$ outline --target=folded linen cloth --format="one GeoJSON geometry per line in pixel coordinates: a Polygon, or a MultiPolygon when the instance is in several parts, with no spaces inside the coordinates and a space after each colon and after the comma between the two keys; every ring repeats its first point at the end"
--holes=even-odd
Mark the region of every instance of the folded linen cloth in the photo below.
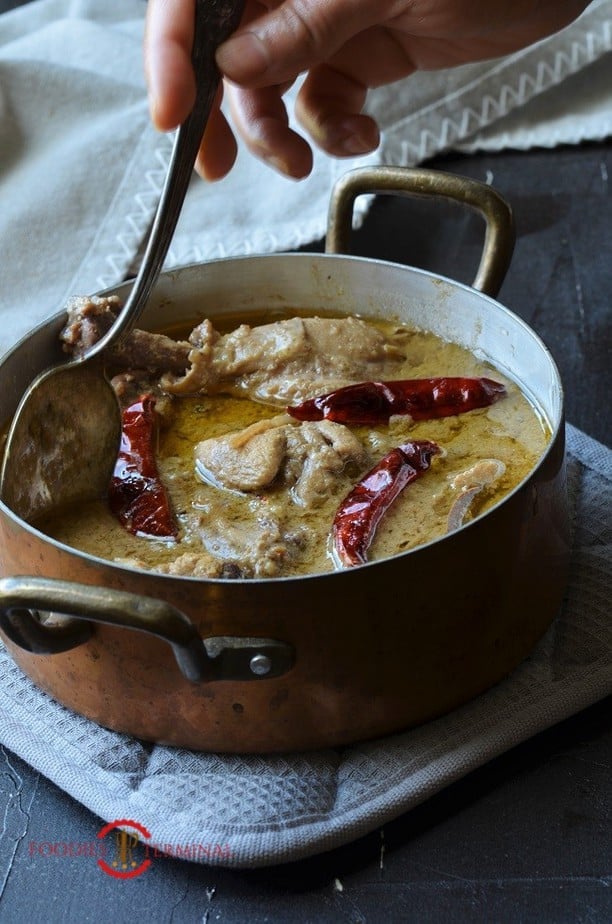
{"type": "Polygon", "coordinates": [[[342,749],[268,756],[205,754],[150,744],[103,729],[59,705],[25,678],[0,645],[0,741],[106,822],[122,819],[135,820],[151,834],[147,843],[165,846],[172,855],[192,849],[188,859],[235,868],[256,867],[303,858],[344,844],[399,816],[451,783],[528,738],[612,693],[612,621],[610,617],[612,526],[609,516],[612,496],[612,451],[568,426],[570,492],[574,507],[572,566],[563,608],[536,650],[504,682],[448,715],[401,734],[342,749]]]}
{"type": "MultiPolygon", "coordinates": [[[[142,34],[145,0],[36,0],[0,17],[0,354],[34,325],[59,310],[70,295],[91,293],[122,280],[133,267],[155,210],[173,139],[155,132],[149,123],[142,65],[142,34]]],[[[226,179],[213,185],[194,180],[166,263],[167,267],[219,256],[293,249],[324,237],[328,201],[333,182],[347,169],[367,163],[414,165],[442,151],[488,149],[599,140],[612,134],[612,0],[595,0],[574,24],[536,46],[508,57],[447,71],[422,73],[372,93],[367,106],[379,118],[383,131],[381,148],[369,157],[334,160],[317,152],[312,176],[299,183],[280,177],[241,150],[236,167],[226,179]]],[[[357,199],[357,222],[368,207],[368,196],[357,199]]]]}

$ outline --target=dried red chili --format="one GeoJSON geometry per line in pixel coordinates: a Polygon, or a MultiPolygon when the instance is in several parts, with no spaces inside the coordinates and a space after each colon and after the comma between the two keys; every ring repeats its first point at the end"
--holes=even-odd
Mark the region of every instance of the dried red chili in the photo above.
{"type": "Polygon", "coordinates": [[[287,408],[287,412],[296,419],[304,421],[314,421],[323,419],[350,424],[375,424],[388,421],[392,415],[410,415],[415,421],[456,415],[490,405],[506,394],[505,385],[488,378],[452,377],[435,377],[433,378],[400,380],[381,382],[366,382],[347,386],[287,408]]]}
{"type": "Polygon", "coordinates": [[[155,457],[155,440],[157,426],[154,395],[147,394],[122,411],[122,430],[121,445],[109,489],[108,497],[110,509],[125,528],[133,534],[161,538],[176,538],[178,530],[176,521],[167,492],[160,478],[155,457]]]}
{"type": "Polygon", "coordinates": [[[335,553],[342,565],[351,566],[366,563],[368,551],[380,520],[403,489],[429,468],[432,456],[442,451],[436,443],[426,440],[416,440],[394,448],[358,482],[340,505],[334,517],[332,532],[335,553]]]}

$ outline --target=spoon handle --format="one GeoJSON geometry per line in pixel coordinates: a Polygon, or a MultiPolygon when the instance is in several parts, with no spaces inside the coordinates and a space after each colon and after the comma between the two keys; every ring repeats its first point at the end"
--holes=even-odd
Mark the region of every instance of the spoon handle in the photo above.
{"type": "Polygon", "coordinates": [[[80,362],[91,359],[133,328],[147,303],[168,252],[190,182],[198,152],[221,78],[215,62],[216,48],[238,27],[244,6],[244,0],[196,0],[192,60],[196,83],[196,98],[192,111],[177,131],[167,173],[141,265],[125,305],[114,323],[102,338],[80,356],[80,362]]]}

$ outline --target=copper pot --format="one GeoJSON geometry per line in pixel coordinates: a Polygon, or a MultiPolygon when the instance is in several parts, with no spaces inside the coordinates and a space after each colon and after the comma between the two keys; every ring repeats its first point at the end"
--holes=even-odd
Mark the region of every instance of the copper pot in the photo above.
{"type": "MultiPolygon", "coordinates": [[[[494,299],[510,260],[514,238],[510,209],[492,189],[474,181],[426,170],[380,168],[349,173],[336,186],[331,203],[326,255],[287,254],[226,259],[164,273],[141,325],[152,329],[207,313],[213,319],[228,312],[261,314],[262,305],[277,312],[302,308],[396,318],[420,326],[478,352],[520,384],[552,427],[552,440],[529,476],[497,506],[451,535],[390,559],[335,573],[295,578],[233,581],[186,578],[137,571],[78,552],[46,537],[0,503],[1,574],[0,627],[13,658],[35,683],[65,705],[107,727],[146,739],[195,749],[234,752],[265,752],[337,746],[394,732],[445,713],[500,681],[527,655],[556,615],[564,589],[569,549],[564,452],[563,395],[557,368],[543,343],[527,325],[494,299]],[[480,269],[472,287],[414,268],[345,255],[356,195],[391,191],[455,199],[481,212],[487,224],[480,269]]],[[[0,363],[0,417],[9,419],[32,376],[58,359],[58,335],[64,317],[59,314],[32,332],[0,363]]],[[[128,284],[114,290],[124,299],[128,284]]]]}

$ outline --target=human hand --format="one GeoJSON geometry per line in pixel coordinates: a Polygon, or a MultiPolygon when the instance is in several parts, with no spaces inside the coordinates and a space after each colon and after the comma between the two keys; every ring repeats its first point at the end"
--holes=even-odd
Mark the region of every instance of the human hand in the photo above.
{"type": "MultiPolygon", "coordinates": [[[[313,166],[310,142],[290,128],[283,96],[300,74],[306,75],[295,101],[295,118],[313,143],[333,156],[354,156],[374,150],[379,144],[378,125],[363,111],[368,89],[395,82],[419,70],[433,70],[501,56],[529,45],[568,25],[589,5],[587,0],[324,0],[248,0],[240,29],[218,49],[217,62],[224,79],[233,127],[252,153],[283,173],[296,179],[306,176],[313,166]]],[[[193,104],[195,91],[190,55],[193,34],[194,0],[148,0],[145,36],[145,64],[153,123],[162,131],[172,130],[186,118],[193,104]]],[[[197,163],[198,172],[208,179],[219,179],[231,169],[238,151],[234,134],[220,109],[222,90],[211,114],[197,163]]]]}

